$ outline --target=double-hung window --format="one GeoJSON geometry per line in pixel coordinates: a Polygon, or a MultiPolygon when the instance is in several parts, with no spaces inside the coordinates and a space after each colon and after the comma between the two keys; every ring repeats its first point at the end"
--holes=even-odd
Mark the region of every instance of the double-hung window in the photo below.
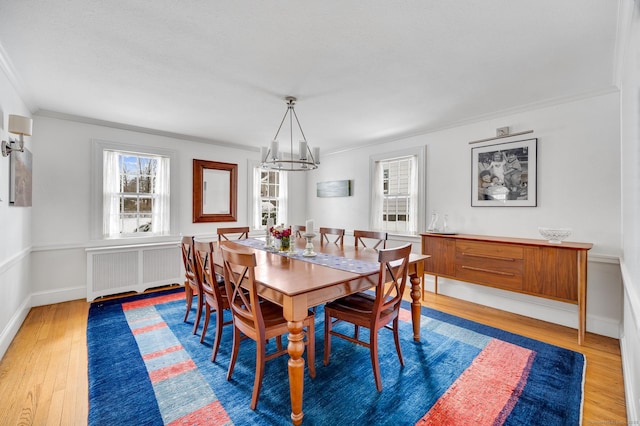
{"type": "Polygon", "coordinates": [[[273,224],[283,223],[287,223],[287,176],[285,171],[260,169],[259,165],[253,168],[253,198],[254,202],[253,215],[253,225],[254,229],[265,229],[268,218],[273,219],[273,224]]]}
{"type": "Polygon", "coordinates": [[[423,208],[419,208],[424,203],[424,186],[420,184],[419,176],[423,175],[424,153],[422,148],[395,153],[371,157],[372,178],[371,182],[371,228],[399,234],[417,234],[419,230],[419,224],[424,222],[423,208]]]}
{"type": "Polygon", "coordinates": [[[174,221],[171,214],[171,176],[172,162],[176,162],[174,153],[151,147],[135,147],[100,141],[94,142],[94,162],[97,167],[94,193],[95,231],[97,237],[100,233],[102,238],[119,238],[169,235],[174,221]]]}

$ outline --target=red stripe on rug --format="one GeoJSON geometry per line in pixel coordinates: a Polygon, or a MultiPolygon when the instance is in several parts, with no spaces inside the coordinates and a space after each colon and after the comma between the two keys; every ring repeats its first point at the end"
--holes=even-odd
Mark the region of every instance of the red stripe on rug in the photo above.
{"type": "Polygon", "coordinates": [[[175,352],[183,349],[183,345],[177,345],[167,348],[151,353],[145,354],[142,356],[143,360],[148,360],[156,358],[172,352],[175,352]]]}
{"type": "Polygon", "coordinates": [[[535,352],[509,343],[493,339],[487,345],[471,364],[416,425],[434,425],[457,424],[489,425],[502,424],[513,408],[527,380],[535,352]]]}
{"type": "Polygon", "coordinates": [[[186,298],[184,292],[179,292],[161,296],[154,297],[128,302],[122,303],[122,307],[123,311],[156,305],[157,304],[161,304],[186,298]]]}
{"type": "Polygon", "coordinates": [[[166,323],[165,322],[162,322],[158,323],[143,327],[135,328],[131,330],[133,335],[136,335],[152,331],[159,329],[168,327],[166,323]]]}
{"type": "Polygon", "coordinates": [[[401,308],[399,311],[399,315],[398,317],[400,321],[402,321],[407,322],[412,321],[411,312],[411,311],[407,309],[401,308]]]}
{"type": "Polygon", "coordinates": [[[166,367],[150,372],[149,371],[149,376],[152,383],[156,383],[165,380],[169,379],[185,372],[190,371],[196,369],[195,363],[190,359],[185,361],[166,367]]]}
{"type": "Polygon", "coordinates": [[[215,401],[185,416],[167,424],[167,426],[190,425],[214,425],[231,424],[230,418],[222,406],[219,401],[215,401]]]}

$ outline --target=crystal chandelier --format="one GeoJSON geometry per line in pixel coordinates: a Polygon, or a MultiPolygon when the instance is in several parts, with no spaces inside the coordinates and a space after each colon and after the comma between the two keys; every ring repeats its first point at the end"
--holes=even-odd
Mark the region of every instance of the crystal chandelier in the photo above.
{"type": "Polygon", "coordinates": [[[285,98],[287,102],[287,109],[279,126],[275,136],[271,142],[270,147],[261,147],[261,167],[264,169],[271,169],[287,171],[306,171],[316,169],[320,163],[320,153],[319,148],[315,147],[312,151],[308,144],[294,108],[297,98],[289,96],[285,98]],[[288,155],[279,150],[278,136],[287,117],[289,118],[290,136],[290,150],[288,155]],[[294,154],[293,133],[294,129],[293,120],[294,118],[301,135],[302,140],[299,141],[298,152],[294,154]]]}

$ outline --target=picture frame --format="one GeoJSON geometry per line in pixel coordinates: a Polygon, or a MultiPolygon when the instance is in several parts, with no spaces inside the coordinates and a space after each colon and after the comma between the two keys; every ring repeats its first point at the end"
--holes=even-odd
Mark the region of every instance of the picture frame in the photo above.
{"type": "Polygon", "coordinates": [[[32,206],[32,153],[26,148],[22,151],[16,151],[12,152],[10,160],[10,174],[9,181],[10,185],[9,192],[9,205],[19,207],[28,207],[32,206]]]}
{"type": "Polygon", "coordinates": [[[323,198],[330,197],[347,197],[352,195],[351,180],[341,180],[337,181],[317,182],[317,197],[323,198]]]}
{"type": "Polygon", "coordinates": [[[471,207],[537,207],[537,138],[473,147],[471,151],[471,207]]]}
{"type": "Polygon", "coordinates": [[[230,163],[193,159],[193,223],[212,222],[237,222],[237,197],[238,165],[230,163]]]}

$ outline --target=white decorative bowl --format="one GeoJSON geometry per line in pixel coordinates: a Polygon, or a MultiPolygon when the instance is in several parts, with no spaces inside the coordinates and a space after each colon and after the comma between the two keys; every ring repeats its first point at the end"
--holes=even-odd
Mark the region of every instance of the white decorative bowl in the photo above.
{"type": "Polygon", "coordinates": [[[555,228],[539,227],[538,230],[541,235],[551,243],[560,244],[564,240],[570,236],[572,232],[572,228],[555,228]]]}

